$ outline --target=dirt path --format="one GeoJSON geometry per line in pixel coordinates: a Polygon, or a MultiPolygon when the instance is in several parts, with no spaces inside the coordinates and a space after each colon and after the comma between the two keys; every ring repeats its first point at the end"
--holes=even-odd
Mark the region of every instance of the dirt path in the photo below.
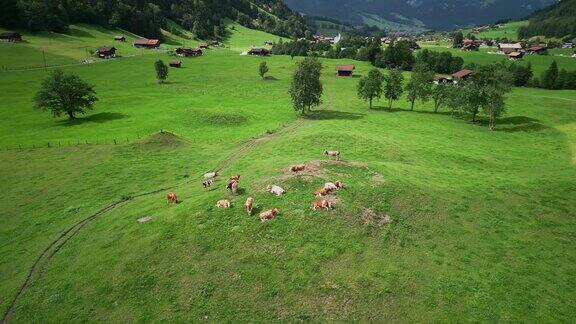
{"type": "MultiPolygon", "coordinates": [[[[33,279],[40,272],[46,268],[53,257],[59,250],[83,228],[90,223],[100,217],[117,208],[127,205],[138,198],[153,195],[165,191],[177,188],[196,180],[192,179],[181,183],[137,194],[130,197],[118,200],[106,206],[94,213],[77,222],[65,230],[42,251],[30,268],[26,278],[9,305],[2,318],[2,323],[5,324],[9,322],[16,305],[20,298],[31,284],[33,279]]],[[[241,145],[233,151],[212,170],[219,171],[229,167],[235,162],[250,153],[258,144],[267,142],[272,139],[280,135],[284,135],[293,133],[305,122],[300,119],[283,127],[274,133],[268,134],[249,140],[241,145]]]]}

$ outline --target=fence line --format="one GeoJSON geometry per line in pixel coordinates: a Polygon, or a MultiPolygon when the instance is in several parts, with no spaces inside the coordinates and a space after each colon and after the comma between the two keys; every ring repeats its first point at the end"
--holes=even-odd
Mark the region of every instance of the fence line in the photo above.
{"type": "Polygon", "coordinates": [[[61,140],[47,141],[43,143],[21,144],[15,144],[11,146],[0,146],[0,151],[27,150],[45,148],[57,148],[77,146],[100,145],[116,145],[127,144],[141,139],[144,137],[148,137],[157,134],[169,134],[180,138],[185,141],[189,142],[191,141],[181,135],[169,130],[160,129],[159,131],[139,133],[135,136],[127,136],[103,139],[77,139],[61,140]]]}

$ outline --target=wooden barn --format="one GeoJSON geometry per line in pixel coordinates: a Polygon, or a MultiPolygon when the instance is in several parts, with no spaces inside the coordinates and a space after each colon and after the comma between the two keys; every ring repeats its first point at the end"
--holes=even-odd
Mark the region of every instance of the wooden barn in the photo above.
{"type": "Polygon", "coordinates": [[[182,61],[178,60],[171,60],[169,63],[169,65],[170,67],[179,68],[182,66],[182,61]]]}
{"type": "Polygon", "coordinates": [[[22,40],[22,35],[16,32],[8,31],[6,32],[4,32],[0,33],[0,41],[7,42],[21,42],[22,40]]]}
{"type": "Polygon", "coordinates": [[[461,50],[466,51],[475,51],[479,49],[479,43],[474,40],[470,39],[464,39],[462,45],[461,50]]]}
{"type": "Polygon", "coordinates": [[[146,48],[150,49],[154,48],[158,48],[160,44],[160,41],[156,39],[135,39],[133,43],[133,46],[139,48],[146,48]]]}
{"type": "Polygon", "coordinates": [[[337,75],[341,77],[348,77],[353,75],[353,72],[356,66],[349,64],[347,65],[337,65],[336,68],[337,75]]]}
{"type": "Polygon", "coordinates": [[[521,59],[524,55],[524,53],[522,52],[513,52],[509,54],[508,55],[508,59],[511,61],[515,61],[521,59]]]}
{"type": "Polygon", "coordinates": [[[208,49],[209,45],[206,43],[199,43],[199,48],[202,49],[208,49]]]}
{"type": "Polygon", "coordinates": [[[517,52],[521,50],[522,50],[522,45],[519,43],[502,43],[498,45],[499,50],[503,53],[507,55],[513,52],[517,52]]]}
{"type": "Polygon", "coordinates": [[[270,55],[270,50],[263,48],[253,48],[247,53],[250,55],[262,56],[266,56],[270,55]]]}
{"type": "Polygon", "coordinates": [[[542,54],[546,52],[546,47],[537,45],[535,45],[526,49],[526,52],[530,54],[542,54]]]}
{"type": "Polygon", "coordinates": [[[175,50],[176,55],[183,57],[195,57],[200,56],[204,53],[203,52],[200,48],[188,48],[180,47],[175,50]]]}
{"type": "Polygon", "coordinates": [[[125,42],[126,41],[126,37],[121,35],[116,35],[115,37],[114,35],[114,40],[117,41],[125,42]]]}
{"type": "Polygon", "coordinates": [[[473,71],[472,70],[464,69],[452,74],[453,80],[464,80],[470,77],[473,73],[473,71]]]}
{"type": "Polygon", "coordinates": [[[452,84],[453,82],[453,81],[452,77],[440,75],[436,75],[438,76],[435,76],[433,82],[438,85],[439,84],[452,84]]]}
{"type": "Polygon", "coordinates": [[[112,46],[105,46],[103,47],[99,47],[95,52],[98,57],[105,59],[113,58],[116,57],[116,48],[112,46]]]}

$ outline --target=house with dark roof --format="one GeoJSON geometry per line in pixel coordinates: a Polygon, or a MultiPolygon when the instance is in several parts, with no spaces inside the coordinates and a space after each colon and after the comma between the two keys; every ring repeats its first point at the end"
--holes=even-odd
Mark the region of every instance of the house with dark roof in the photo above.
{"type": "Polygon", "coordinates": [[[461,50],[466,51],[475,51],[479,49],[479,43],[474,40],[470,39],[464,39],[462,43],[462,45],[461,50]]]}
{"type": "Polygon", "coordinates": [[[337,65],[336,68],[337,75],[341,77],[347,77],[352,76],[355,66],[351,64],[346,64],[348,65],[337,65]]]}
{"type": "Polygon", "coordinates": [[[4,32],[0,33],[0,41],[7,42],[21,42],[22,40],[22,36],[20,33],[9,31],[4,32]]]}
{"type": "Polygon", "coordinates": [[[264,56],[268,56],[270,54],[270,50],[263,48],[253,48],[247,53],[250,55],[264,56]]]}
{"type": "Polygon", "coordinates": [[[176,49],[175,52],[177,56],[186,57],[193,57],[200,56],[204,53],[203,52],[201,49],[197,48],[190,48],[180,47],[176,49]]]}
{"type": "Polygon", "coordinates": [[[546,51],[546,47],[538,45],[534,45],[526,49],[526,52],[530,54],[544,54],[546,51]]]}
{"type": "Polygon", "coordinates": [[[104,47],[99,47],[95,52],[98,57],[105,59],[113,58],[116,57],[116,48],[112,46],[106,46],[104,47]]]}
{"type": "Polygon", "coordinates": [[[520,43],[502,43],[498,44],[498,47],[501,52],[507,55],[513,52],[518,52],[522,50],[522,44],[520,43]]]}

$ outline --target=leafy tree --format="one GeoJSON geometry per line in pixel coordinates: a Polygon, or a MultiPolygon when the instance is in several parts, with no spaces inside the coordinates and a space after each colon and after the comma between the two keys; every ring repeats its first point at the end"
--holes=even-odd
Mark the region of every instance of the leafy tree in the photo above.
{"type": "Polygon", "coordinates": [[[294,73],[291,85],[290,92],[294,109],[301,112],[302,115],[311,110],[311,107],[318,106],[321,102],[321,97],[323,90],[322,84],[320,80],[322,66],[316,57],[308,57],[298,64],[294,73]]]}
{"type": "Polygon", "coordinates": [[[265,75],[269,70],[269,69],[266,62],[264,61],[262,61],[259,66],[259,73],[262,79],[266,78],[265,77],[265,75]]]}
{"type": "Polygon", "coordinates": [[[452,34],[453,40],[453,48],[458,48],[462,47],[464,37],[462,32],[454,32],[456,33],[452,34]]]}
{"type": "Polygon", "coordinates": [[[401,96],[403,92],[403,88],[402,85],[404,78],[400,70],[396,69],[390,69],[388,74],[384,76],[385,83],[384,88],[384,94],[385,98],[389,100],[389,109],[391,109],[393,101],[398,100],[401,96]]]}
{"type": "Polygon", "coordinates": [[[377,56],[377,60],[375,57],[375,65],[378,67],[394,68],[398,68],[404,70],[411,70],[415,60],[413,53],[412,44],[408,41],[398,41],[390,44],[384,51],[381,55],[379,53],[377,56]]]}
{"type": "Polygon", "coordinates": [[[554,60],[549,67],[543,74],[540,81],[540,86],[547,89],[555,89],[558,76],[558,67],[556,61],[554,60]]]}
{"type": "Polygon", "coordinates": [[[159,83],[163,83],[167,78],[168,74],[168,67],[163,61],[159,59],[159,60],[155,62],[155,64],[156,76],[159,81],[159,83]]]}
{"type": "Polygon", "coordinates": [[[81,79],[77,76],[72,74],[66,74],[61,70],[55,70],[50,77],[43,81],[41,88],[36,94],[34,99],[35,103],[35,108],[47,111],[51,111],[54,117],[58,117],[65,113],[71,120],[75,119],[77,114],[85,114],[87,110],[93,109],[93,104],[98,100],[95,94],[94,87],[81,79]]]}
{"type": "Polygon", "coordinates": [[[428,100],[432,92],[432,89],[434,73],[430,70],[427,64],[423,61],[418,61],[415,65],[413,69],[411,77],[409,81],[406,86],[407,95],[407,99],[411,104],[411,110],[413,110],[415,101],[418,99],[424,102],[428,100]]]}
{"type": "Polygon", "coordinates": [[[383,90],[382,85],[384,78],[381,72],[377,69],[372,69],[367,76],[361,78],[358,84],[357,91],[359,98],[369,101],[369,108],[372,109],[372,101],[376,98],[380,98],[383,90]]]}
{"type": "Polygon", "coordinates": [[[433,88],[432,92],[432,96],[434,103],[434,112],[436,113],[441,108],[447,104],[447,102],[452,94],[451,93],[452,85],[442,84],[438,84],[433,88]]]}

